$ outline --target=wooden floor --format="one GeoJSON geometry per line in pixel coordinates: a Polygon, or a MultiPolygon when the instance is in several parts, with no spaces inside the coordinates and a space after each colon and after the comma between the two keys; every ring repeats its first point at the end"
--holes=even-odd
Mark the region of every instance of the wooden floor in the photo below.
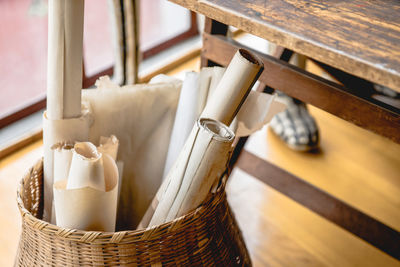
{"type": "MultiPolygon", "coordinates": [[[[321,152],[312,154],[295,152],[285,147],[275,135],[266,127],[249,139],[246,149],[293,173],[399,231],[400,227],[400,146],[381,137],[361,129],[311,106],[310,110],[317,120],[321,130],[321,152]]],[[[278,192],[236,168],[229,181],[228,190],[229,200],[243,233],[255,266],[400,266],[399,262],[358,238],[305,208],[278,192]]],[[[0,161],[0,213],[2,217],[0,221],[0,266],[12,266],[20,230],[20,217],[15,203],[16,189],[19,180],[27,170],[42,154],[42,142],[37,142],[0,161]]],[[[179,69],[198,69],[199,60],[195,58],[179,69]]]]}
{"type": "MultiPolygon", "coordinates": [[[[321,129],[322,140],[320,153],[312,154],[295,152],[289,149],[266,127],[251,137],[246,146],[247,150],[285,169],[337,197],[397,230],[400,228],[400,146],[372,133],[366,131],[315,108],[311,108],[311,112],[316,118],[321,129]]],[[[240,170],[236,170],[231,179],[228,190],[230,202],[235,212],[254,260],[255,266],[400,266],[400,263],[360,239],[296,203],[290,199],[240,170]]]]}

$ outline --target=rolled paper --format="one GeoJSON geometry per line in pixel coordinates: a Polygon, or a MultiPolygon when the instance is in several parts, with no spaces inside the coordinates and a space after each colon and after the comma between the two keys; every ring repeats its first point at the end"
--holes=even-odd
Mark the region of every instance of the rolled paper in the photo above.
{"type": "Polygon", "coordinates": [[[255,91],[251,91],[238,113],[236,117],[237,119],[237,129],[234,130],[236,136],[239,137],[248,136],[255,132],[259,130],[271,120],[273,116],[280,112],[284,110],[286,106],[282,103],[275,100],[275,95],[272,95],[260,92],[255,91]]]}
{"type": "Polygon", "coordinates": [[[172,165],[177,158],[196,121],[204,108],[207,96],[210,77],[194,72],[187,72],[182,87],[173,127],[169,144],[168,152],[164,169],[164,173],[163,178],[167,175],[172,165]]]}
{"type": "Polygon", "coordinates": [[[49,27],[48,36],[48,62],[47,85],[47,111],[49,119],[75,118],[81,116],[82,66],[83,28],[83,22],[84,0],[49,0],[49,12],[48,23],[49,27]]]}
{"type": "Polygon", "coordinates": [[[65,0],[48,0],[48,56],[47,79],[47,115],[48,119],[60,119],[64,118],[63,114],[64,94],[64,59],[65,55],[64,49],[65,39],[64,17],[65,13],[65,0]]]}
{"type": "Polygon", "coordinates": [[[199,121],[204,128],[198,132],[196,140],[202,141],[195,144],[192,151],[191,159],[194,155],[197,162],[192,160],[188,162],[187,171],[179,191],[165,221],[169,221],[181,216],[198,207],[206,198],[214,183],[221,178],[225,171],[229,160],[232,147],[232,143],[235,136],[226,126],[216,121],[203,119],[199,121]],[[189,169],[192,173],[188,172],[189,169]],[[200,157],[202,157],[200,162],[200,157]]]}
{"type": "Polygon", "coordinates": [[[68,179],[67,185],[66,189],[76,189],[80,188],[89,187],[101,191],[105,191],[105,179],[104,174],[103,159],[102,154],[97,151],[96,146],[89,142],[80,142],[75,144],[68,179]]]}
{"type": "MultiPolygon", "coordinates": [[[[86,186],[79,188],[69,189],[67,184],[70,177],[66,180],[57,181],[54,185],[54,199],[57,225],[61,227],[72,229],[77,229],[89,231],[102,231],[111,232],[115,231],[117,207],[118,181],[118,171],[114,160],[109,155],[105,154],[102,157],[104,174],[103,174],[105,185],[102,191],[92,187],[86,186]]],[[[72,170],[74,162],[71,163],[72,170]]]]}
{"type": "Polygon", "coordinates": [[[84,0],[49,0],[48,5],[48,25],[49,29],[48,34],[48,56],[47,79],[47,110],[44,116],[43,130],[44,152],[44,210],[43,219],[49,221],[52,219],[53,182],[53,153],[50,147],[59,142],[65,140],[87,140],[88,136],[88,129],[85,116],[81,116],[82,62],[83,32],[83,18],[84,0]]]}
{"type": "Polygon", "coordinates": [[[243,49],[239,49],[234,56],[217,86],[200,117],[203,118],[209,118],[214,119],[223,123],[226,125],[230,125],[250,91],[263,69],[263,63],[249,52],[243,49]]]}
{"type": "Polygon", "coordinates": [[[81,117],[77,118],[54,120],[56,119],[49,119],[47,115],[47,111],[44,112],[43,117],[43,132],[44,154],[44,210],[43,219],[47,221],[51,221],[52,215],[53,187],[54,173],[54,151],[50,148],[54,145],[60,142],[68,141],[84,141],[89,139],[89,129],[93,121],[91,114],[90,106],[87,102],[82,105],[82,113],[81,117]]]}
{"type": "Polygon", "coordinates": [[[117,158],[119,144],[119,140],[113,135],[109,136],[111,137],[107,137],[101,136],[100,139],[100,144],[98,148],[97,148],[100,153],[105,153],[112,157],[116,162],[117,158]]]}
{"type": "Polygon", "coordinates": [[[81,116],[81,93],[82,87],[83,49],[84,2],[84,0],[62,0],[65,4],[65,11],[64,20],[65,33],[64,64],[64,76],[63,99],[63,118],[73,118],[81,116]]]}
{"type": "Polygon", "coordinates": [[[63,142],[53,145],[52,147],[54,158],[54,182],[67,179],[69,172],[73,154],[74,142],[63,142]]]}
{"type": "Polygon", "coordinates": [[[149,227],[169,221],[198,207],[205,199],[215,181],[222,177],[225,171],[232,147],[232,143],[235,135],[226,125],[211,119],[200,119],[195,125],[177,160],[157,193],[155,198],[146,215],[141,222],[140,227],[149,227]],[[150,221],[146,222],[149,218],[150,216],[150,221]]]}
{"type": "Polygon", "coordinates": [[[207,99],[207,103],[211,101],[212,96],[220,81],[221,80],[226,69],[227,68],[221,67],[216,66],[214,67],[210,67],[202,68],[201,72],[205,72],[209,73],[210,77],[210,81],[208,94],[207,99]]]}
{"type": "Polygon", "coordinates": [[[198,90],[197,101],[197,105],[193,108],[196,108],[195,112],[197,113],[196,121],[204,109],[205,105],[206,106],[208,94],[209,94],[209,89],[211,82],[212,76],[207,70],[207,68],[202,68],[204,69],[201,69],[198,75],[199,79],[198,80],[198,85],[196,89],[198,90]]]}

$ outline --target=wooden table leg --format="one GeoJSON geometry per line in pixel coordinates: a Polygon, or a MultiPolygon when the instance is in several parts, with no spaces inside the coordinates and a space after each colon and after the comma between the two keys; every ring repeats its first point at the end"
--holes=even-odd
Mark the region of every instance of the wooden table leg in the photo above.
{"type": "MultiPolygon", "coordinates": [[[[228,31],[228,25],[219,22],[211,19],[211,18],[206,17],[205,22],[204,32],[213,35],[221,35],[226,36],[228,31]]],[[[201,58],[201,67],[221,66],[205,57],[204,52],[202,49],[201,58]]],[[[204,36],[203,38],[203,43],[204,41],[204,36]]]]}

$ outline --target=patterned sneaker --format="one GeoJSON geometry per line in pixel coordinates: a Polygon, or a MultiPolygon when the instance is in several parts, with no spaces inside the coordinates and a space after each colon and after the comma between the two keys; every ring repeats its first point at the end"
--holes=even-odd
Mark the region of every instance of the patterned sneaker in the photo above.
{"type": "Polygon", "coordinates": [[[377,92],[378,93],[389,97],[395,99],[400,99],[400,93],[397,92],[385,86],[380,85],[376,84],[374,84],[374,88],[377,92]]]}
{"type": "Polygon", "coordinates": [[[270,127],[274,133],[278,136],[292,149],[298,151],[309,151],[317,148],[319,143],[319,132],[314,118],[309,113],[305,104],[300,101],[279,93],[279,97],[287,103],[287,109],[274,116],[270,123],[270,127]]]}

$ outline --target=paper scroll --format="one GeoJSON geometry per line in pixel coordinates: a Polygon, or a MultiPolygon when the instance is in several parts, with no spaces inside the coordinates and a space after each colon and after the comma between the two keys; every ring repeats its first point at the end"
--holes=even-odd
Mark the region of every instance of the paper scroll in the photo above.
{"type": "Polygon", "coordinates": [[[47,85],[47,115],[49,119],[75,118],[80,116],[81,112],[82,67],[83,25],[84,0],[49,0],[49,12],[48,23],[49,27],[48,38],[48,62],[47,85]]]}
{"type": "Polygon", "coordinates": [[[230,125],[250,91],[263,69],[263,64],[247,51],[243,49],[239,49],[232,59],[225,72],[212,95],[200,117],[205,118],[211,118],[221,122],[227,125],[230,125]]]}
{"type": "Polygon", "coordinates": [[[54,200],[57,225],[65,228],[98,231],[115,231],[117,207],[118,187],[118,170],[115,161],[112,157],[105,153],[103,154],[99,153],[94,145],[88,142],[75,143],[68,178],[58,181],[54,183],[54,200]]]}
{"type": "Polygon", "coordinates": [[[105,179],[104,174],[103,155],[106,155],[98,152],[96,148],[92,143],[88,142],[81,142],[76,144],[75,144],[66,188],[69,189],[77,189],[81,188],[88,187],[101,191],[105,191],[105,179]]]}
{"type": "Polygon", "coordinates": [[[117,158],[117,157],[119,145],[119,140],[113,135],[112,135],[109,137],[100,136],[100,143],[98,149],[99,152],[101,153],[105,153],[112,157],[116,162],[117,158]]]}
{"type": "Polygon", "coordinates": [[[71,163],[73,154],[73,150],[75,142],[62,142],[56,144],[52,146],[54,161],[53,173],[54,183],[58,181],[66,179],[68,177],[71,163]]]}
{"type": "Polygon", "coordinates": [[[53,157],[51,146],[63,140],[87,140],[89,125],[86,114],[82,115],[81,104],[82,74],[83,19],[84,5],[84,0],[49,0],[48,7],[48,56],[47,79],[47,110],[44,115],[43,126],[44,154],[44,210],[43,219],[50,222],[52,217],[53,177],[53,157]]]}
{"type": "Polygon", "coordinates": [[[43,132],[44,154],[44,211],[43,218],[47,221],[52,221],[52,202],[53,196],[54,168],[53,153],[52,146],[60,142],[69,141],[84,141],[89,139],[89,130],[93,120],[91,116],[90,105],[85,102],[82,106],[82,115],[78,118],[63,119],[57,120],[52,120],[47,117],[47,110],[43,115],[43,132]]]}
{"type": "Polygon", "coordinates": [[[206,197],[215,181],[219,179],[225,171],[232,147],[234,136],[233,132],[226,126],[214,120],[206,119],[200,119],[195,125],[177,160],[156,195],[151,205],[142,220],[138,228],[142,228],[149,227],[163,223],[184,214],[198,206],[206,197]]]}
{"type": "Polygon", "coordinates": [[[201,71],[202,73],[206,73],[211,76],[209,77],[211,78],[210,81],[207,99],[207,103],[210,102],[212,96],[220,81],[221,80],[226,69],[227,68],[219,67],[205,67],[207,68],[202,68],[201,71]]]}
{"type": "Polygon", "coordinates": [[[244,50],[239,50],[234,57],[226,70],[219,67],[203,68],[198,74],[193,72],[187,73],[183,84],[169,146],[163,178],[167,175],[172,165],[176,159],[186,140],[195,122],[200,116],[204,118],[213,118],[229,126],[262,70],[263,64],[248,52],[244,50]]]}
{"type": "Polygon", "coordinates": [[[282,111],[286,108],[285,104],[276,101],[275,95],[272,95],[255,91],[251,91],[245,101],[238,113],[236,117],[237,124],[234,130],[236,136],[241,137],[248,136],[259,130],[271,120],[274,115],[282,111]]]}
{"type": "Polygon", "coordinates": [[[196,121],[197,121],[201,113],[202,113],[207,102],[210,98],[210,94],[214,91],[222,76],[226,68],[218,67],[208,67],[206,68],[202,68],[199,73],[192,72],[188,72],[185,77],[182,87],[179,101],[169,144],[168,152],[164,169],[163,179],[165,178],[174,162],[177,158],[196,121]]]}
{"type": "Polygon", "coordinates": [[[63,119],[63,108],[64,102],[63,98],[64,78],[64,52],[65,36],[64,32],[65,0],[48,0],[48,56],[47,79],[47,110],[51,111],[46,115],[50,119],[63,119]]]}
{"type": "Polygon", "coordinates": [[[204,108],[206,102],[210,80],[210,76],[202,75],[203,73],[187,72],[182,87],[176,113],[167,155],[163,177],[167,175],[172,165],[178,156],[196,121],[204,108]]]}

